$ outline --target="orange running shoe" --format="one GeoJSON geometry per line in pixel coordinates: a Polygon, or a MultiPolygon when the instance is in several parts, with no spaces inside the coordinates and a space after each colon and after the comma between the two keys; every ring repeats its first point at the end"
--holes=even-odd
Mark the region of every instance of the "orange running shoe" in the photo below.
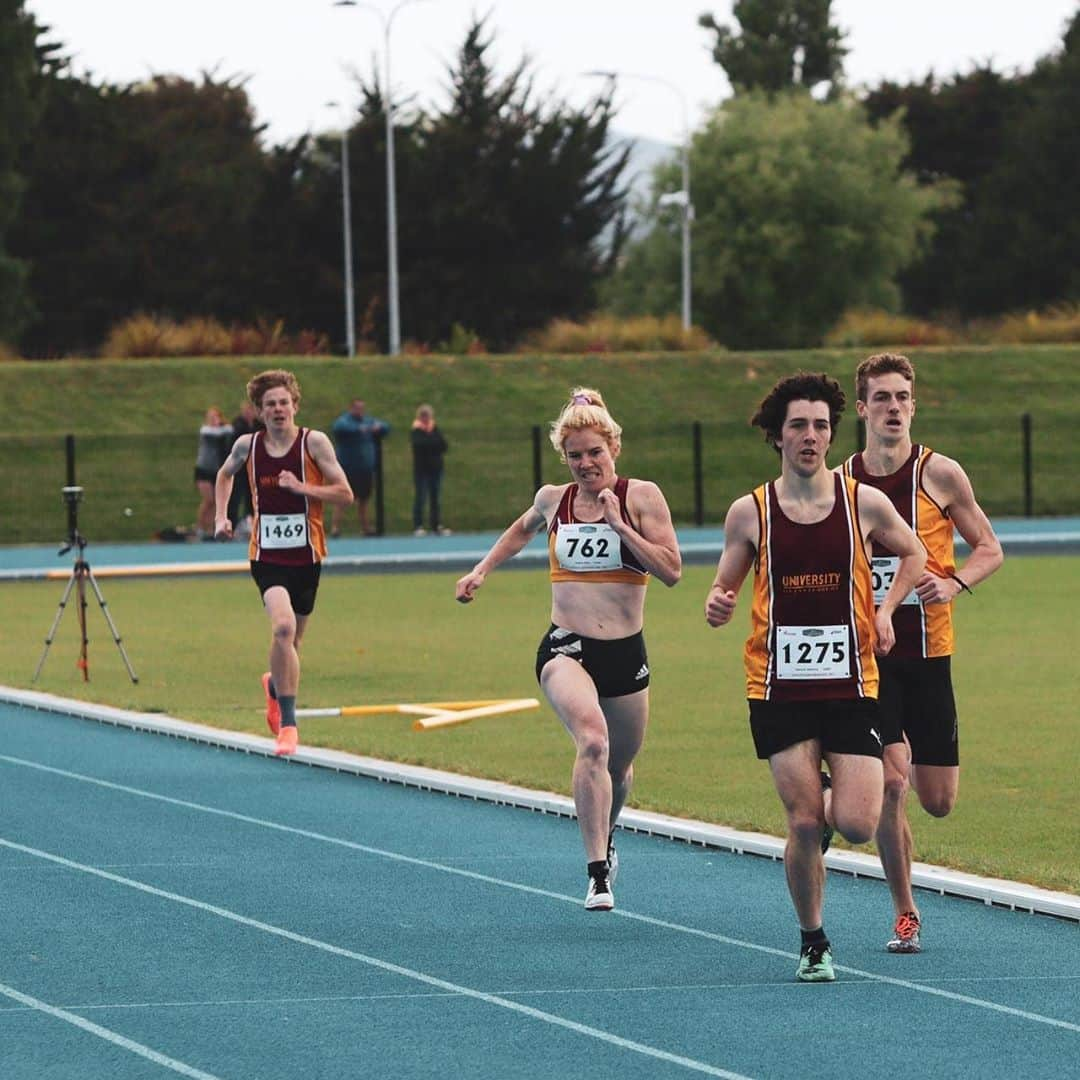
{"type": "Polygon", "coordinates": [[[921,951],[920,932],[921,927],[919,915],[914,911],[903,913],[897,917],[894,932],[894,936],[886,945],[887,951],[894,953],[917,953],[921,951]]]}
{"type": "Polygon", "coordinates": [[[262,675],[261,679],[266,701],[266,720],[271,733],[276,736],[280,731],[281,713],[280,706],[277,700],[270,695],[271,672],[267,672],[262,675]]]}
{"type": "Polygon", "coordinates": [[[277,735],[275,755],[280,756],[290,756],[296,752],[298,745],[298,728],[294,725],[282,726],[277,735]]]}

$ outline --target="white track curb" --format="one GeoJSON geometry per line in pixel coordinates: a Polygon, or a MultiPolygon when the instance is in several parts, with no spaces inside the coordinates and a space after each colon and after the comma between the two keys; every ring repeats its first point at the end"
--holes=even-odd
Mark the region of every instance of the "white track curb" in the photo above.
{"type": "MultiPolygon", "coordinates": [[[[411,787],[574,818],[573,800],[561,795],[433,769],[360,756],[339,751],[301,746],[291,761],[411,787]]],[[[0,686],[0,701],[264,756],[274,756],[275,742],[270,738],[211,727],[152,713],[143,713],[68,699],[49,694],[0,686]]],[[[1080,897],[1001,879],[993,879],[917,862],[912,869],[913,885],[943,894],[980,900],[986,904],[1050,915],[1080,922],[1080,897]]],[[[784,841],[775,837],[661,814],[625,809],[618,822],[622,829],[719,849],[782,860],[784,841]]],[[[824,856],[828,869],[858,877],[884,879],[879,859],[857,852],[838,850],[824,856]]]]}

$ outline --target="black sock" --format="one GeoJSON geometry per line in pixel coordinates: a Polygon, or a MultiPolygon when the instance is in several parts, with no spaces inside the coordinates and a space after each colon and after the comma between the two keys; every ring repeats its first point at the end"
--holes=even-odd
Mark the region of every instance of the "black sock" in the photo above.
{"type": "Polygon", "coordinates": [[[280,727],[296,726],[295,706],[296,702],[296,695],[281,695],[278,699],[281,709],[280,727]]]}
{"type": "Polygon", "coordinates": [[[800,929],[801,939],[802,946],[829,946],[829,941],[823,929],[823,925],[811,930],[800,929]]]}
{"type": "Polygon", "coordinates": [[[609,869],[608,862],[605,860],[594,861],[587,864],[587,870],[588,874],[591,878],[595,878],[608,875],[609,869]]]}

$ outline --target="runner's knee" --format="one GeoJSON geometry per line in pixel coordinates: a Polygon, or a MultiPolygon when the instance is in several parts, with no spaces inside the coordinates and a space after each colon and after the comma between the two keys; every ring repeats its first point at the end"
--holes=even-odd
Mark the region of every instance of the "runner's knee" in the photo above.
{"type": "Polygon", "coordinates": [[[599,767],[607,767],[609,752],[609,740],[606,732],[602,727],[590,726],[579,732],[576,738],[577,752],[579,758],[587,760],[590,764],[599,767]]]}
{"type": "Polygon", "coordinates": [[[924,796],[920,795],[920,802],[924,810],[932,816],[938,818],[943,818],[951,812],[955,804],[956,798],[955,792],[947,790],[940,790],[929,792],[924,796]]]}
{"type": "Polygon", "coordinates": [[[296,631],[296,617],[288,614],[275,617],[272,622],[272,635],[276,643],[291,643],[295,639],[296,631]]]}

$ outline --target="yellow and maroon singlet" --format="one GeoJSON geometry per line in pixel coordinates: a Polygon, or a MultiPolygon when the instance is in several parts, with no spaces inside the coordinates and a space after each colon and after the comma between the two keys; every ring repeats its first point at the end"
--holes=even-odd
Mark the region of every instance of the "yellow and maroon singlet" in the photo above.
{"type": "Polygon", "coordinates": [[[322,502],[281,488],[277,481],[282,470],[291,472],[304,483],[320,485],[323,478],[306,445],[310,429],[300,428],[294,442],[282,457],[274,457],[265,450],[265,432],[254,433],[246,465],[252,498],[254,518],[249,547],[249,558],[261,562],[292,566],[312,565],[321,561],[326,555],[322,502]]]}
{"type": "MultiPolygon", "coordinates": [[[[926,491],[923,484],[923,470],[933,450],[915,444],[907,461],[895,472],[886,476],[871,475],[866,470],[862,453],[853,455],[843,465],[843,473],[882,491],[925,546],[928,554],[927,572],[947,578],[955,571],[953,524],[946,511],[939,506],[926,491]]],[[[900,658],[925,658],[952,655],[954,644],[951,603],[936,603],[924,606],[912,591],[892,616],[897,643],[888,656],[900,658]]],[[[896,573],[897,556],[875,542],[872,551],[875,604],[880,603],[896,573]]]]}
{"type": "MultiPolygon", "coordinates": [[[[617,532],[601,519],[597,522],[580,522],[574,515],[574,503],[578,485],[571,483],[565,489],[548,530],[550,580],[554,582],[579,581],[592,584],[621,583],[646,586],[650,576],[632,552],[624,548],[617,532]]],[[[621,477],[616,480],[613,490],[618,499],[622,519],[632,527],[626,505],[626,496],[629,480],[621,477]]]]}
{"type": "Polygon", "coordinates": [[[811,525],[794,522],[782,512],[773,482],[753,490],[759,521],[759,541],[755,564],[750,636],[744,648],[748,698],[780,702],[877,698],[878,672],[873,650],[874,639],[871,570],[858,517],[857,482],[833,473],[835,488],[834,507],[824,519],[811,525]]]}

